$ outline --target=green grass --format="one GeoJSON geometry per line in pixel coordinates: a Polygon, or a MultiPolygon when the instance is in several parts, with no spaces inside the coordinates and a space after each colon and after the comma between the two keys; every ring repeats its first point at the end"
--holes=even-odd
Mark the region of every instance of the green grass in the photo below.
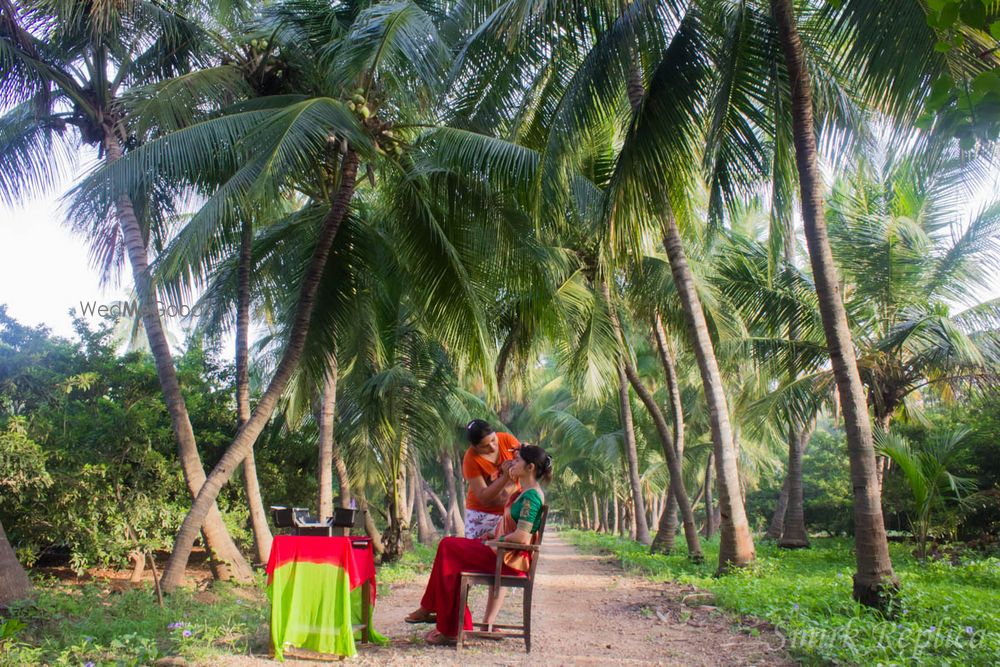
{"type": "MultiPolygon", "coordinates": [[[[254,587],[242,587],[216,583],[204,592],[181,590],[167,597],[163,608],[159,607],[150,586],[113,593],[101,580],[74,586],[51,579],[35,579],[36,591],[32,600],[17,605],[0,618],[0,667],[21,667],[29,665],[120,667],[147,665],[162,656],[180,656],[190,660],[205,660],[221,654],[246,654],[251,648],[258,654],[268,649],[267,618],[269,608],[264,589],[265,580],[262,572],[254,587]]],[[[433,559],[433,549],[416,544],[399,562],[377,568],[381,596],[389,594],[388,585],[406,581],[426,571],[433,559]]]]}
{"type": "Polygon", "coordinates": [[[862,607],[851,600],[851,581],[854,565],[852,541],[840,539],[814,539],[809,550],[787,551],[765,543],[757,543],[757,562],[750,568],[722,578],[713,578],[718,556],[718,541],[705,543],[706,563],[699,565],[688,562],[683,545],[676,554],[652,556],[640,544],[606,535],[566,530],[563,534],[584,550],[615,553],[626,571],[639,573],[653,580],[671,580],[693,584],[712,592],[719,607],[768,621],[787,637],[790,651],[808,664],[908,665],[991,666],[1000,664],[1000,559],[990,558],[970,561],[957,566],[939,562],[921,566],[909,553],[910,547],[891,543],[891,556],[902,586],[899,611],[892,619],[862,607]]]}

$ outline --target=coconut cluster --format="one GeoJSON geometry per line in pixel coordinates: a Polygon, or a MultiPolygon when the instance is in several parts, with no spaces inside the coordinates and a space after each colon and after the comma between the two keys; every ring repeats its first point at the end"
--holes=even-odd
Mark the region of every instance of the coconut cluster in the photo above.
{"type": "Polygon", "coordinates": [[[373,113],[364,94],[366,89],[360,87],[355,89],[346,102],[348,109],[357,115],[361,121],[373,134],[375,141],[376,149],[383,154],[398,156],[402,153],[401,143],[391,129],[393,125],[391,121],[380,121],[373,113]]]}

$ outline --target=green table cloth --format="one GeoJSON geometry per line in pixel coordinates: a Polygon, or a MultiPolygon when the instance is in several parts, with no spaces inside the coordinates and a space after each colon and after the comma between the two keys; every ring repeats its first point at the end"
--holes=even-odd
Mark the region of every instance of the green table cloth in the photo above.
{"type": "MultiPolygon", "coordinates": [[[[356,654],[355,640],[361,637],[351,626],[362,623],[362,595],[367,587],[369,594],[369,609],[373,611],[376,594],[374,557],[370,543],[360,538],[304,536],[278,536],[274,539],[267,569],[267,592],[271,601],[270,630],[276,659],[284,660],[283,651],[288,646],[324,653],[351,656],[356,654]]],[[[377,643],[386,643],[386,639],[374,631],[369,621],[369,639],[377,643]]]]}

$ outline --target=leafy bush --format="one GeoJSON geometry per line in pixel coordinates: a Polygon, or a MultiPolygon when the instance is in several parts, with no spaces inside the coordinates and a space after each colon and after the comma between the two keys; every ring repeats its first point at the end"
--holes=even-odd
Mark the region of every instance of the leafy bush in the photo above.
{"type": "MultiPolygon", "coordinates": [[[[138,546],[147,551],[168,548],[191,502],[177,459],[175,440],[150,357],[139,353],[117,355],[109,325],[91,329],[78,320],[79,343],[50,337],[45,329],[20,326],[0,308],[0,517],[22,563],[29,566],[46,554],[59,554],[78,573],[91,566],[127,566],[129,553],[138,546]]],[[[227,366],[221,365],[194,340],[179,361],[179,375],[206,464],[217,457],[236,430],[227,366]]],[[[219,497],[219,506],[234,538],[245,547],[251,543],[241,485],[233,484],[219,497]]]]}
{"type": "Polygon", "coordinates": [[[921,566],[903,545],[891,544],[891,555],[902,585],[900,612],[892,619],[860,606],[851,599],[854,558],[850,540],[825,538],[814,539],[809,550],[785,551],[769,544],[759,544],[756,564],[746,570],[721,578],[712,577],[719,552],[716,540],[705,544],[706,563],[698,565],[688,562],[683,547],[670,556],[652,555],[642,545],[610,536],[568,530],[570,540],[588,550],[614,552],[626,570],[635,571],[656,580],[675,580],[696,585],[714,593],[718,605],[739,614],[761,618],[775,625],[788,638],[790,650],[808,662],[869,665],[890,664],[967,666],[993,666],[1000,652],[1000,559],[978,558],[955,566],[943,561],[921,566]]]}

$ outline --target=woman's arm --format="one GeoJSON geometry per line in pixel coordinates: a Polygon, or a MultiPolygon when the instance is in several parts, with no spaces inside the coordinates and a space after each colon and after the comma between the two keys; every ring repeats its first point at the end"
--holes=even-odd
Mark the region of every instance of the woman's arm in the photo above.
{"type": "Polygon", "coordinates": [[[501,538],[504,541],[512,542],[520,544],[530,544],[532,539],[535,520],[541,510],[542,504],[542,500],[536,491],[532,490],[527,492],[521,497],[524,498],[517,521],[517,528],[512,532],[501,538]]]}
{"type": "Polygon", "coordinates": [[[509,542],[527,545],[531,543],[532,537],[532,533],[518,528],[513,532],[501,537],[499,541],[509,542]]]}
{"type": "Polygon", "coordinates": [[[500,499],[508,485],[514,486],[505,471],[488,486],[483,476],[478,476],[468,480],[469,488],[477,499],[482,503],[487,505],[500,504],[507,498],[500,499]]]}

